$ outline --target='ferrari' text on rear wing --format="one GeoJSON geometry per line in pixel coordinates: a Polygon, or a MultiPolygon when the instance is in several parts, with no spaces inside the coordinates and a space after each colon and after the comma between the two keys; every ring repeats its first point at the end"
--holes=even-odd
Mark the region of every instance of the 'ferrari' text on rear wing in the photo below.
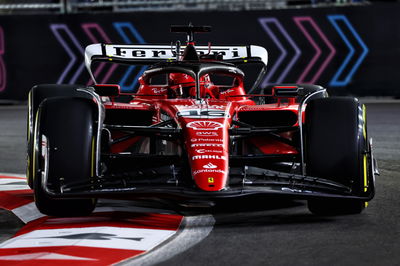
{"type": "MultiPolygon", "coordinates": [[[[91,65],[93,61],[110,61],[118,63],[137,64],[153,64],[158,62],[162,62],[175,60],[176,56],[176,49],[175,45],[171,46],[167,45],[130,45],[108,44],[102,44],[98,43],[87,46],[85,50],[85,64],[93,79],[94,78],[91,72],[91,65]]],[[[253,45],[240,45],[236,46],[196,46],[196,50],[199,55],[218,55],[222,60],[220,61],[231,62],[237,64],[252,62],[258,62],[266,66],[268,61],[268,53],[264,47],[253,45]]],[[[182,46],[181,52],[184,51],[185,46],[182,46]]]]}

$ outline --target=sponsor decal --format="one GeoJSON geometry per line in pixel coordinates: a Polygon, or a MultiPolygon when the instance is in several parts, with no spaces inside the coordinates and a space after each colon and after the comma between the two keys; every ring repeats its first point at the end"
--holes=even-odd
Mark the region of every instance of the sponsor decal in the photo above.
{"type": "Polygon", "coordinates": [[[163,88],[152,88],[153,93],[158,94],[167,92],[167,89],[163,88]]]}
{"type": "Polygon", "coordinates": [[[218,169],[204,169],[200,170],[195,170],[193,173],[193,175],[196,175],[202,173],[220,173],[225,174],[225,171],[218,169]]]}
{"type": "Polygon", "coordinates": [[[224,109],[227,107],[224,105],[209,105],[203,104],[205,105],[199,104],[201,105],[176,105],[176,108],[181,109],[199,109],[209,109],[207,110],[213,109],[222,110],[220,109],[224,109]]]}
{"type": "Polygon", "coordinates": [[[222,95],[227,94],[235,91],[233,89],[229,89],[227,90],[219,93],[222,95]]]}
{"type": "Polygon", "coordinates": [[[194,155],[196,156],[192,156],[192,160],[205,159],[213,159],[222,160],[226,160],[226,157],[225,156],[215,155],[194,155]]]}
{"type": "MultiPolygon", "coordinates": [[[[160,45],[108,45],[104,48],[106,49],[106,55],[116,57],[122,58],[157,59],[168,59],[176,57],[176,51],[174,47],[172,50],[170,46],[160,45]]],[[[213,46],[211,49],[207,46],[197,46],[196,49],[197,53],[200,55],[209,53],[223,56],[224,59],[229,59],[247,57],[248,55],[246,46],[213,46]]],[[[182,46],[182,49],[179,51],[182,56],[186,46],[182,46]]]]}
{"type": "Polygon", "coordinates": [[[213,143],[198,143],[194,144],[191,144],[191,147],[223,147],[223,144],[213,143]]]}
{"type": "Polygon", "coordinates": [[[218,110],[200,109],[192,109],[188,110],[184,110],[177,113],[178,118],[179,117],[196,118],[209,118],[207,119],[220,118],[229,117],[229,114],[223,110],[218,110]]]}
{"type": "Polygon", "coordinates": [[[216,132],[198,131],[200,132],[196,132],[196,135],[201,136],[218,136],[218,133],[216,132]]]}
{"type": "Polygon", "coordinates": [[[194,151],[201,154],[208,153],[222,153],[222,150],[211,150],[201,149],[197,149],[194,151]]]}
{"type": "Polygon", "coordinates": [[[222,123],[217,122],[213,121],[193,121],[189,123],[186,126],[195,130],[216,130],[223,127],[222,123]]]}
{"type": "Polygon", "coordinates": [[[189,141],[194,142],[202,141],[205,142],[223,142],[223,139],[211,138],[193,138],[189,141]]]}
{"type": "Polygon", "coordinates": [[[209,164],[203,165],[203,168],[208,169],[213,169],[217,168],[217,166],[211,163],[211,162],[207,163],[209,164]]]}
{"type": "Polygon", "coordinates": [[[214,178],[213,177],[209,177],[208,179],[208,183],[214,183],[214,178]]]}

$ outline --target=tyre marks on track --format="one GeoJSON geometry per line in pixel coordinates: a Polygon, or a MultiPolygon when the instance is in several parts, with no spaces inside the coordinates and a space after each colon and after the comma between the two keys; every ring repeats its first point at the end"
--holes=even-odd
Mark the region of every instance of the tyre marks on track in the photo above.
{"type": "Polygon", "coordinates": [[[144,254],[132,260],[128,260],[120,265],[132,265],[133,263],[136,265],[153,265],[169,259],[180,253],[184,252],[195,245],[199,243],[210,234],[212,230],[215,223],[215,220],[212,215],[201,215],[199,216],[193,216],[189,217],[185,216],[183,221],[181,225],[182,231],[169,241],[167,244],[160,247],[153,251],[154,252],[144,254]]]}

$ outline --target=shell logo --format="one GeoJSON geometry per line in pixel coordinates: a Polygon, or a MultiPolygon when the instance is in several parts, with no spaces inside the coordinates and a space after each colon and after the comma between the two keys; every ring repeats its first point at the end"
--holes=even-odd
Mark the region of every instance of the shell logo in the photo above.
{"type": "Polygon", "coordinates": [[[223,127],[223,126],[221,123],[213,121],[194,121],[187,124],[188,129],[189,128],[191,128],[195,130],[216,130],[223,127]]]}
{"type": "Polygon", "coordinates": [[[203,168],[210,169],[214,169],[218,167],[210,162],[208,164],[204,165],[203,164],[203,168]]]}

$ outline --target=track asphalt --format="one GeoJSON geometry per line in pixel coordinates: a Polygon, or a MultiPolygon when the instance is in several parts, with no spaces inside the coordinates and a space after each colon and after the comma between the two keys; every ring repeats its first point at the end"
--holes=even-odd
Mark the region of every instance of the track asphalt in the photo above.
{"type": "MultiPolygon", "coordinates": [[[[203,215],[212,215],[213,219],[209,219],[210,224],[200,223],[201,227],[213,227],[212,231],[204,240],[184,251],[160,263],[160,265],[302,265],[400,265],[400,123],[400,102],[378,102],[368,101],[367,108],[369,137],[373,138],[374,149],[381,175],[377,177],[377,194],[366,210],[362,214],[336,217],[315,217],[308,212],[305,202],[299,201],[277,202],[227,202],[223,210],[214,211],[210,213],[206,210],[182,213],[188,218],[203,215]]],[[[0,172],[25,174],[26,106],[0,106],[0,172]]],[[[23,225],[12,213],[0,210],[0,242],[10,237],[23,225]]]]}

